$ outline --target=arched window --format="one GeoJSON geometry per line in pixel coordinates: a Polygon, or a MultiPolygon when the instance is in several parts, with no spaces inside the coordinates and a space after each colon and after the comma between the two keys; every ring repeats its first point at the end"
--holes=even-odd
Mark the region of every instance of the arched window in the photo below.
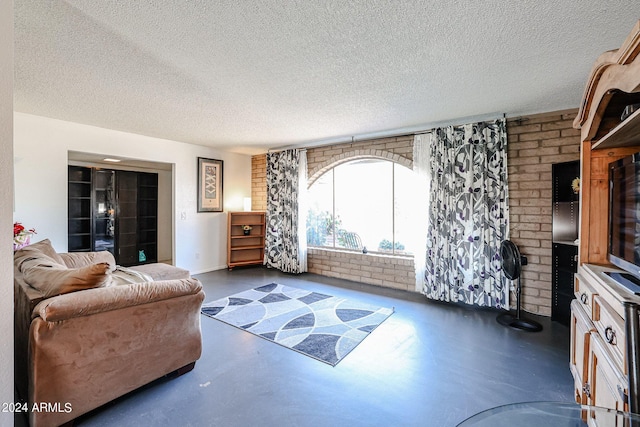
{"type": "Polygon", "coordinates": [[[308,195],[309,209],[307,224],[308,246],[345,249],[392,254],[411,254],[410,248],[412,216],[412,197],[415,197],[414,188],[414,172],[408,168],[387,160],[373,158],[354,160],[338,165],[327,171],[310,186],[308,195]]]}

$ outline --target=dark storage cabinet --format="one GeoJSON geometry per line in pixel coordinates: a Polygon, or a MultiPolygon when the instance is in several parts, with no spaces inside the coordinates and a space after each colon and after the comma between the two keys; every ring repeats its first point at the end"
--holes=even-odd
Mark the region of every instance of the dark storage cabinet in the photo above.
{"type": "Polygon", "coordinates": [[[93,250],[98,251],[106,250],[112,252],[115,256],[115,210],[116,206],[115,183],[115,176],[116,172],[112,170],[93,169],[93,206],[94,212],[93,219],[93,235],[94,245],[93,250]]]}
{"type": "Polygon", "coordinates": [[[113,253],[118,265],[129,266],[157,261],[158,174],[154,173],[115,170],[77,166],[68,166],[68,248],[69,252],[106,250],[113,253]]]}
{"type": "Polygon", "coordinates": [[[69,166],[68,179],[68,246],[70,251],[92,251],[92,246],[91,222],[92,220],[92,176],[91,169],[81,167],[69,166]]]}
{"type": "Polygon", "coordinates": [[[137,194],[137,172],[120,171],[118,175],[117,186],[117,218],[116,223],[118,230],[118,257],[120,265],[134,265],[138,263],[139,256],[137,250],[137,225],[138,217],[137,194]]]}
{"type": "Polygon", "coordinates": [[[574,275],[577,271],[578,261],[578,245],[576,241],[578,237],[579,209],[579,193],[573,190],[572,182],[580,175],[579,161],[554,164],[552,168],[553,193],[552,198],[553,207],[552,234],[553,243],[552,252],[552,319],[568,326],[570,322],[571,312],[570,307],[571,301],[574,297],[574,275]]]}
{"type": "Polygon", "coordinates": [[[553,291],[552,312],[552,319],[568,326],[570,322],[571,312],[570,307],[571,301],[575,298],[574,291],[574,275],[577,271],[578,246],[559,243],[553,243],[552,254],[553,263],[552,268],[553,291]]]}
{"type": "Polygon", "coordinates": [[[151,262],[156,262],[158,257],[157,243],[158,191],[158,174],[154,173],[138,173],[138,189],[137,198],[139,210],[137,220],[137,237],[138,259],[138,263],[151,262]]]}

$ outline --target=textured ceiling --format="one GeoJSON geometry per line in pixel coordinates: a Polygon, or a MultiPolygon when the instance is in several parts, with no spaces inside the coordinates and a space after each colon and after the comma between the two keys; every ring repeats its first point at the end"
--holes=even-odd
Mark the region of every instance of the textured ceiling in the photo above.
{"type": "Polygon", "coordinates": [[[506,113],[508,117],[578,107],[592,63],[602,51],[618,48],[640,16],[639,0],[532,0],[528,1],[468,0],[431,1],[389,0],[350,1],[342,0],[231,0],[215,1],[15,0],[15,107],[17,111],[168,139],[218,147],[238,152],[263,152],[268,148],[360,138],[426,128],[438,123],[457,123],[469,118],[506,113]]]}

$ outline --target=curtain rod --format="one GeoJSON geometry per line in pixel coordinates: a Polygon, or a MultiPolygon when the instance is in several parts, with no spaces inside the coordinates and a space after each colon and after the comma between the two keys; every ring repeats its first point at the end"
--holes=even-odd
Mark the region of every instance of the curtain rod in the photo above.
{"type": "MultiPolygon", "coordinates": [[[[467,121],[462,124],[494,120],[500,117],[506,119],[506,113],[494,113],[490,115],[476,116],[459,119],[455,122],[451,121],[434,122],[433,124],[420,126],[420,128],[411,131],[407,130],[400,131],[396,133],[392,131],[389,133],[379,132],[381,133],[364,134],[360,135],[360,138],[356,139],[356,136],[345,136],[330,140],[319,140],[317,143],[295,144],[267,149],[268,153],[297,148],[318,148],[347,143],[353,143],[361,141],[415,135],[430,133],[434,129],[438,127],[451,126],[460,125],[460,121],[467,121]],[[425,129],[424,126],[430,126],[425,129]]],[[[520,120],[528,120],[526,119],[517,119],[520,120]]]]}

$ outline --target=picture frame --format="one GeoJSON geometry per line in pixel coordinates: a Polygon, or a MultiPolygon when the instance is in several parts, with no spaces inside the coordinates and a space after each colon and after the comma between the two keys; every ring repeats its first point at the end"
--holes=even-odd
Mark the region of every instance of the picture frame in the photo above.
{"type": "Polygon", "coordinates": [[[197,212],[223,212],[223,161],[220,160],[198,157],[197,204],[197,212]]]}

